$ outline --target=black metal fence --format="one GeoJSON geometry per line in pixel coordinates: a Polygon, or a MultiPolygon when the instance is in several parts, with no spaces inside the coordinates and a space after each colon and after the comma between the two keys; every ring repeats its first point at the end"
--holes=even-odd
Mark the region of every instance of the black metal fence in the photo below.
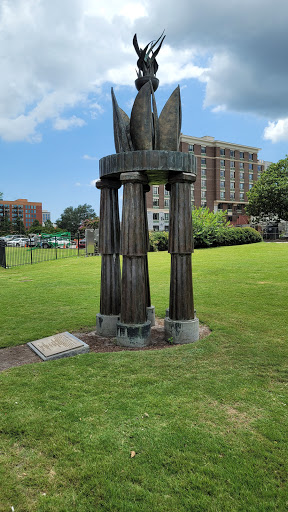
{"type": "Polygon", "coordinates": [[[23,265],[39,263],[41,262],[66,258],[73,257],[86,256],[86,248],[80,248],[78,243],[68,247],[58,247],[56,243],[54,247],[29,246],[29,241],[26,247],[19,247],[7,246],[6,243],[0,240],[0,266],[7,268],[23,265]]]}
{"type": "Polygon", "coordinates": [[[263,230],[262,235],[264,240],[274,240],[279,239],[279,233],[278,226],[271,226],[267,225],[263,230]]]}

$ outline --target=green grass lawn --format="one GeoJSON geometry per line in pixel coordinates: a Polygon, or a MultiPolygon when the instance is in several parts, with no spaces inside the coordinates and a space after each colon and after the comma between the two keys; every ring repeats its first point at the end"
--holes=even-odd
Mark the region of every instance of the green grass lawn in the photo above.
{"type": "MultiPolygon", "coordinates": [[[[288,284],[287,270],[288,244],[260,244],[197,250],[193,256],[195,306],[200,319],[213,330],[209,337],[191,345],[173,346],[161,351],[127,352],[85,355],[12,369],[1,373],[1,441],[0,510],[20,512],[37,511],[106,511],[247,512],[286,511],[288,506],[287,491],[287,398],[288,284]],[[129,457],[132,450],[136,452],[135,458],[129,457]]],[[[95,326],[95,316],[99,308],[100,257],[65,260],[0,271],[1,295],[1,347],[11,346],[58,332],[95,326]]],[[[149,256],[152,300],[158,316],[164,316],[169,298],[169,254],[152,252],[149,256]]]]}

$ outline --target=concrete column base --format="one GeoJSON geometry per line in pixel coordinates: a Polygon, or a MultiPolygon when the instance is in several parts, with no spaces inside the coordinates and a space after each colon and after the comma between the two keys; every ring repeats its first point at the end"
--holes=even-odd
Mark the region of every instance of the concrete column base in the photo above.
{"type": "Polygon", "coordinates": [[[152,305],[146,308],[147,314],[147,320],[151,322],[151,327],[155,326],[155,307],[152,305]]]}
{"type": "Polygon", "coordinates": [[[117,323],[117,336],[116,334],[117,345],[129,347],[144,347],[149,345],[151,332],[151,321],[147,321],[142,324],[124,324],[120,322],[117,323]]]}
{"type": "Polygon", "coordinates": [[[184,344],[191,343],[195,342],[199,340],[199,319],[195,318],[191,320],[173,320],[168,317],[166,317],[164,321],[164,325],[165,337],[166,341],[171,340],[175,344],[184,344]]]}
{"type": "Polygon", "coordinates": [[[120,314],[118,315],[103,315],[99,312],[96,316],[96,331],[99,336],[108,337],[116,337],[117,327],[117,321],[118,323],[120,318],[120,314]]]}

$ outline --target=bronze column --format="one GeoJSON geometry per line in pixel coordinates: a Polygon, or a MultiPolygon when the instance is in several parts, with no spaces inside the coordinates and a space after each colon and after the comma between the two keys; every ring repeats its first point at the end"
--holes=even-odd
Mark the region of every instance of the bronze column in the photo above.
{"type": "Polygon", "coordinates": [[[167,188],[171,190],[170,209],[169,244],[168,251],[171,255],[170,294],[169,313],[164,322],[166,339],[173,338],[173,343],[190,343],[199,340],[199,320],[195,317],[194,310],[191,255],[193,251],[192,218],[191,205],[191,183],[196,180],[194,175],[187,173],[180,173],[170,179],[167,188]]]}
{"type": "MultiPolygon", "coordinates": [[[[146,304],[147,316],[147,320],[150,320],[151,324],[151,327],[155,325],[155,308],[151,303],[150,286],[149,277],[148,260],[148,256],[146,253],[146,257],[145,257],[147,269],[146,270],[147,285],[146,286],[146,304]]],[[[148,185],[144,185],[143,189],[144,193],[144,208],[145,222],[145,226],[147,245],[147,254],[149,251],[149,232],[148,227],[147,208],[146,193],[150,191],[150,186],[148,185]]]]}
{"type": "Polygon", "coordinates": [[[151,322],[147,320],[147,286],[148,280],[147,253],[147,220],[145,219],[146,213],[144,206],[144,191],[143,186],[147,184],[147,178],[144,173],[136,172],[125,172],[120,175],[124,190],[123,191],[122,225],[121,232],[121,254],[123,255],[122,276],[121,311],[120,321],[117,325],[117,344],[125,346],[146,346],[149,342],[151,327],[151,322]]]}
{"type": "Polygon", "coordinates": [[[120,252],[120,228],[118,202],[118,190],[121,185],[120,181],[108,179],[101,179],[96,182],[96,187],[101,190],[100,209],[99,244],[99,251],[102,257],[101,264],[100,312],[96,316],[96,329],[98,335],[116,337],[116,325],[119,318],[121,306],[121,278],[119,254],[120,252]]]}

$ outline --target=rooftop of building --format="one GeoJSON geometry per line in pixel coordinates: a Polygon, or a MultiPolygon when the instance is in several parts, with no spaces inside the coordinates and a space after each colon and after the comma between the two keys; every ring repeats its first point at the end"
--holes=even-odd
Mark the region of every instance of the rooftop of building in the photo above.
{"type": "Polygon", "coordinates": [[[235,143],[217,140],[213,137],[208,135],[200,137],[196,137],[188,135],[181,134],[181,141],[190,144],[198,144],[207,146],[218,147],[233,149],[242,150],[250,152],[258,152],[262,149],[257,147],[252,146],[248,146],[235,143]]]}

